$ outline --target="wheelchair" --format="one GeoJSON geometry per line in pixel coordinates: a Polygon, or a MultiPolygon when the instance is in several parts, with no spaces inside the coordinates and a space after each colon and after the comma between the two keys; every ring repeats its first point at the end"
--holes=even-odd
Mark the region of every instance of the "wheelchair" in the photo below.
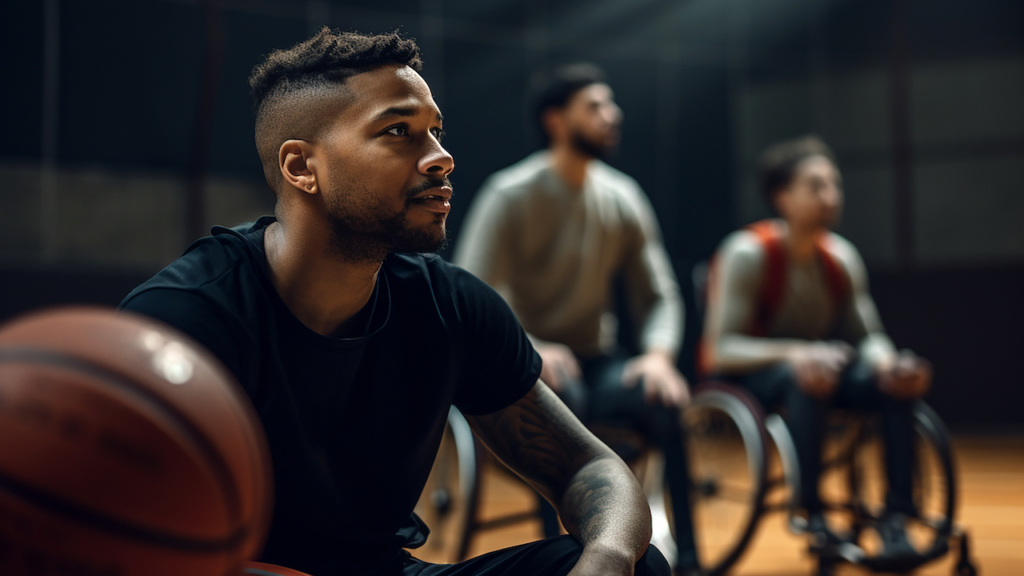
{"type": "MultiPolygon", "coordinates": [[[[692,508],[695,536],[703,570],[710,576],[724,574],[738,561],[755,534],[761,517],[770,512],[786,512],[790,530],[797,535],[806,533],[806,519],[799,514],[798,500],[800,479],[795,444],[781,415],[766,414],[758,402],[743,388],[724,382],[706,382],[696,387],[692,403],[683,416],[689,438],[692,508]]],[[[817,554],[817,571],[820,576],[830,575],[838,563],[849,562],[876,572],[908,572],[946,554],[955,540],[960,557],[953,572],[957,576],[973,576],[978,572],[970,558],[968,535],[955,521],[957,478],[948,432],[936,413],[925,403],[917,400],[912,409],[915,432],[916,460],[912,465],[916,514],[907,520],[907,533],[918,555],[911,558],[892,559],[881,555],[881,546],[874,529],[883,515],[886,486],[882,464],[882,445],[876,419],[866,414],[836,411],[829,423],[821,476],[831,480],[822,496],[828,518],[848,535],[841,545],[811,549],[817,554]]],[[[671,505],[666,494],[650,497],[653,504],[671,505]]],[[[656,495],[660,487],[646,483],[647,494],[656,495]]]]}
{"type": "MultiPolygon", "coordinates": [[[[791,532],[804,535],[807,527],[797,504],[800,479],[794,442],[780,414],[768,414],[746,390],[727,382],[706,382],[695,387],[692,402],[682,416],[687,433],[691,482],[691,505],[696,542],[703,572],[709,576],[724,575],[741,557],[754,536],[762,517],[769,512],[785,512],[791,532]]],[[[907,535],[919,554],[896,561],[880,555],[881,547],[874,530],[884,512],[886,482],[882,471],[881,444],[877,422],[868,415],[840,412],[830,421],[821,477],[836,480],[822,496],[830,521],[850,536],[839,546],[816,549],[818,576],[830,575],[838,563],[847,562],[878,572],[907,572],[947,554],[955,542],[959,557],[954,576],[975,576],[978,572],[970,557],[968,534],[955,522],[957,478],[948,432],[935,412],[920,400],[912,408],[916,440],[916,460],[912,467],[916,515],[907,521],[907,535]]],[[[486,449],[474,437],[466,419],[453,407],[450,412],[444,440],[417,510],[433,531],[425,546],[448,551],[442,561],[465,560],[474,537],[481,532],[536,518],[533,509],[485,520],[478,518],[482,462],[487,460],[486,449]]],[[[652,512],[653,541],[671,562],[676,554],[671,523],[671,500],[664,484],[660,454],[646,445],[641,437],[620,431],[613,439],[617,453],[633,453],[630,464],[647,493],[652,512]]]]}

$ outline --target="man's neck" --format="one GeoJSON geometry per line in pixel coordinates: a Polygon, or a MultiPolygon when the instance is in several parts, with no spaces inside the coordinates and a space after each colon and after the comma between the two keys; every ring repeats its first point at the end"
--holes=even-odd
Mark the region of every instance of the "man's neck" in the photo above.
{"type": "Polygon", "coordinates": [[[809,227],[803,227],[787,222],[785,225],[785,245],[790,256],[795,263],[805,263],[814,258],[817,240],[823,233],[827,233],[827,229],[815,226],[809,227]]]}
{"type": "Polygon", "coordinates": [[[279,221],[271,224],[266,230],[264,241],[272,283],[287,307],[305,326],[326,337],[344,332],[347,325],[368,302],[373,293],[381,262],[352,262],[341,259],[329,252],[327,239],[312,230],[304,229],[301,236],[279,221]]]}
{"type": "Polygon", "coordinates": [[[588,166],[592,159],[577,150],[569,144],[553,144],[549,149],[552,166],[561,179],[573,190],[580,190],[585,182],[588,166]]]}

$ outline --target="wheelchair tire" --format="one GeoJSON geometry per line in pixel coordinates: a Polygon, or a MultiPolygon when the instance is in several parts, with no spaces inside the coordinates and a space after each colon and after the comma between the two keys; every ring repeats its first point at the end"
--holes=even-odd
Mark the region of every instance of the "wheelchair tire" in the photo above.
{"type": "Polygon", "coordinates": [[[426,544],[416,555],[430,562],[451,563],[463,560],[468,549],[470,537],[470,524],[475,516],[478,499],[479,470],[474,436],[466,418],[454,406],[450,409],[443,438],[431,472],[415,510],[431,530],[426,544]]]}
{"type": "Polygon", "coordinates": [[[691,506],[698,557],[704,573],[710,576],[722,575],[740,558],[754,533],[763,510],[766,485],[767,439],[763,413],[756,401],[744,390],[726,383],[708,383],[700,386],[683,416],[688,438],[688,453],[692,485],[691,506]]]}
{"type": "MultiPolygon", "coordinates": [[[[957,490],[956,472],[951,443],[945,426],[934,410],[922,401],[917,401],[912,408],[915,436],[915,457],[913,467],[913,498],[917,513],[906,522],[907,535],[919,556],[912,560],[902,559],[896,564],[879,555],[877,546],[861,543],[866,555],[858,563],[876,571],[908,571],[942,556],[949,551],[949,542],[953,535],[957,490]]],[[[854,511],[856,515],[854,522],[861,534],[876,521],[884,509],[884,468],[878,460],[879,454],[868,454],[873,463],[869,464],[860,454],[851,470],[851,486],[856,489],[854,511]]],[[[859,448],[863,451],[870,451],[877,443],[866,442],[859,448]]]]}

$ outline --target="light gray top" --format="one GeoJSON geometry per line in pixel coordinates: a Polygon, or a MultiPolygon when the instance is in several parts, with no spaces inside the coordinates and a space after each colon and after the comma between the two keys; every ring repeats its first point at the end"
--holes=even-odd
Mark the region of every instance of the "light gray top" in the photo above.
{"type": "Polygon", "coordinates": [[[752,231],[740,230],[727,237],[716,253],[716,260],[708,288],[708,306],[705,322],[704,343],[712,371],[724,373],[741,373],[754,370],[784,358],[786,347],[794,344],[835,339],[859,346],[861,355],[872,364],[893,352],[893,347],[885,332],[868,289],[866,270],[859,254],[851,242],[829,231],[825,246],[850,279],[851,295],[842,306],[837,306],[827,287],[824,267],[818,257],[799,264],[788,258],[782,301],[764,337],[749,336],[748,332],[753,324],[764,275],[765,257],[763,246],[752,231]]]}
{"type": "Polygon", "coordinates": [[[481,278],[503,295],[532,339],[564,344],[582,357],[608,351],[616,344],[617,320],[612,310],[613,283],[618,273],[624,277],[631,312],[639,331],[639,342],[645,352],[657,347],[677,354],[682,339],[683,309],[677,283],[661,240],[660,231],[649,202],[634,179],[600,161],[590,161],[582,190],[573,190],[553,171],[548,151],[539,151],[488,178],[475,198],[459,236],[453,261],[481,278]]]}

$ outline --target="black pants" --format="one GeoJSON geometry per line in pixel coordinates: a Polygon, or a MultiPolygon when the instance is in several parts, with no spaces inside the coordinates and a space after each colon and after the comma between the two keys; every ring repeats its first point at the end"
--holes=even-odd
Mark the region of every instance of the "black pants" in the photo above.
{"type": "MultiPolygon", "coordinates": [[[[454,565],[435,565],[410,557],[406,557],[400,576],[563,576],[571,570],[580,556],[583,547],[569,536],[561,536],[492,552],[454,565]]],[[[662,554],[651,545],[635,566],[635,576],[671,576],[670,569],[662,554]]]]}
{"type": "Polygon", "coordinates": [[[801,485],[801,504],[810,514],[822,512],[822,505],[818,491],[818,479],[821,471],[822,443],[825,416],[829,408],[835,407],[880,413],[883,421],[882,432],[885,445],[885,468],[889,488],[886,500],[888,510],[912,515],[914,511],[912,496],[912,464],[914,456],[913,422],[910,403],[893,399],[881,392],[871,367],[863,361],[855,361],[842,373],[837,392],[831,398],[823,400],[806,395],[797,385],[795,375],[789,364],[781,363],[745,376],[728,378],[745,386],[769,411],[782,406],[785,411],[785,419],[794,440],[800,467],[801,485]]]}
{"type": "MultiPolygon", "coordinates": [[[[571,410],[587,425],[602,425],[630,429],[638,432],[662,451],[665,461],[665,477],[673,505],[673,517],[678,555],[677,568],[695,568],[699,565],[693,536],[690,506],[690,483],[685,445],[679,409],[649,404],[644,400],[642,382],[631,388],[622,386],[622,376],[628,356],[622,355],[606,355],[580,360],[583,382],[565,384],[558,394],[571,410]]],[[[546,537],[560,534],[556,511],[542,498],[538,498],[546,537]]],[[[618,453],[628,461],[631,454],[618,453]]]]}

